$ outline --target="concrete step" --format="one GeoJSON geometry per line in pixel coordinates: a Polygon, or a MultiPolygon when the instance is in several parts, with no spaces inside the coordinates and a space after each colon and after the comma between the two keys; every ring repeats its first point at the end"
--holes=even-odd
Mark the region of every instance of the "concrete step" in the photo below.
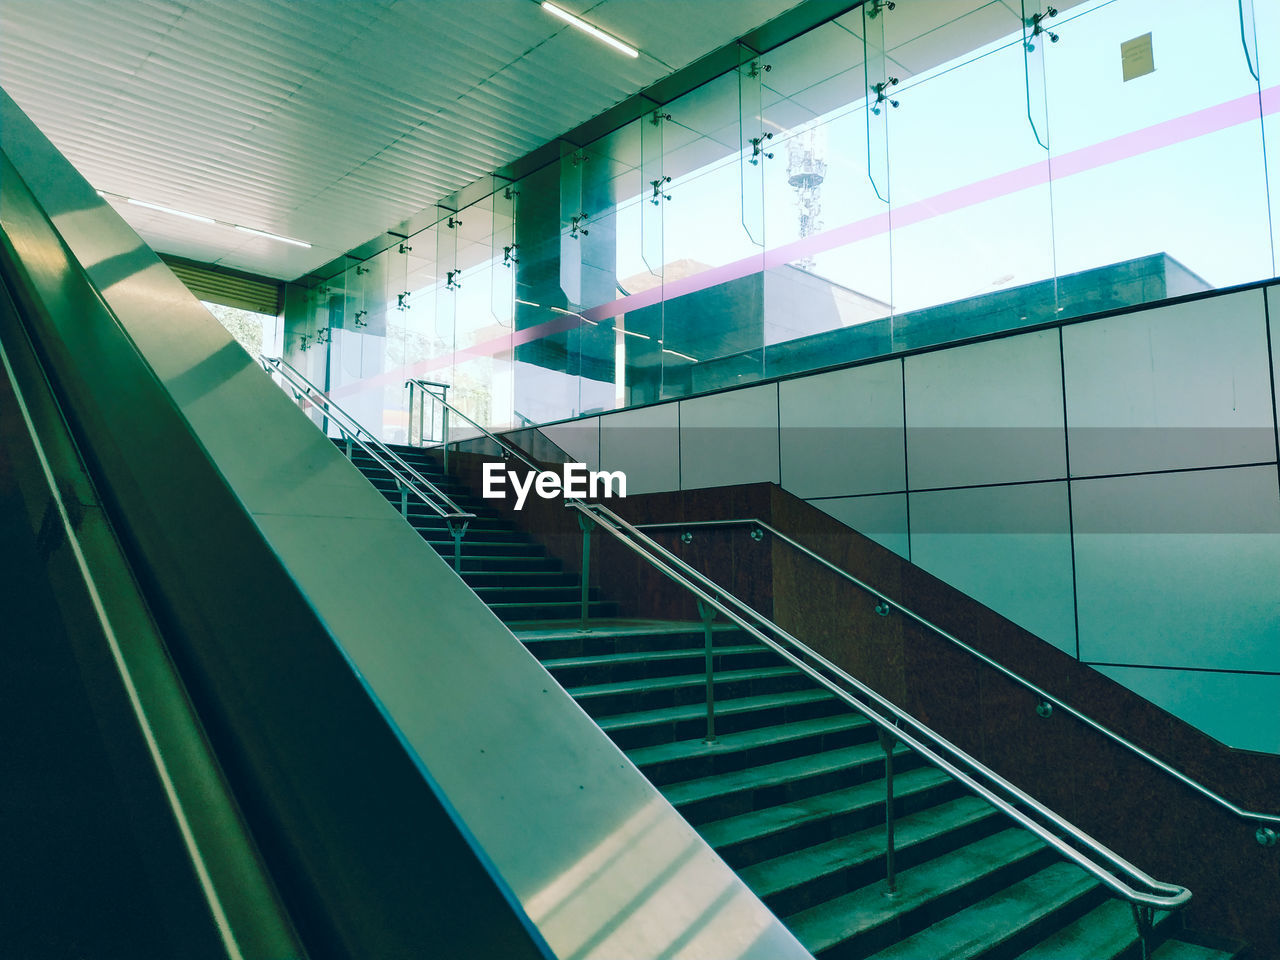
{"type": "MultiPolygon", "coordinates": [[[[669,785],[661,789],[665,797],[694,825],[720,819],[830,791],[850,784],[876,779],[883,774],[884,753],[877,741],[789,759],[742,770],[669,785]]],[[[899,746],[895,751],[895,764],[908,761],[912,756],[906,748],[899,746]]]]}
{"type": "Polygon", "coordinates": [[[725,734],[710,744],[700,738],[642,747],[628,752],[629,759],[657,786],[730,772],[806,754],[843,747],[869,740],[873,735],[869,722],[856,714],[846,713],[725,734]]]}
{"type": "MultiPolygon", "coordinates": [[[[1035,836],[1018,828],[1006,830],[899,873],[896,896],[888,897],[883,880],[782,919],[809,951],[820,958],[862,958],[877,950],[890,948],[905,935],[909,936],[937,920],[980,899],[994,889],[1019,880],[1045,866],[1046,848],[1035,836]]],[[[927,949],[922,952],[916,947],[909,960],[940,960],[927,949]]],[[[1077,868],[1072,877],[1082,874],[1077,868]]]]}
{"type": "MultiPolygon", "coordinates": [[[[1028,950],[1017,955],[1017,960],[1079,960],[1085,958],[1100,960],[1140,960],[1141,952],[1137,926],[1132,908],[1128,902],[1112,898],[1058,930],[1028,950]]],[[[1163,938],[1163,931],[1174,922],[1174,915],[1167,912],[1157,912],[1154,924],[1157,941],[1163,938]]],[[[1218,960],[1216,953],[1212,952],[1202,960],[1218,960]]]]}
{"type": "MultiPolygon", "coordinates": [[[[727,699],[716,704],[716,725],[718,734],[723,735],[742,730],[823,716],[844,711],[844,705],[825,690],[807,689],[793,692],[727,699]]],[[[695,703],[653,710],[624,713],[596,718],[596,722],[623,750],[675,740],[689,740],[705,730],[706,713],[705,704],[695,703]]]]}
{"type": "Polygon", "coordinates": [[[919,960],[922,956],[935,960],[971,960],[996,957],[998,949],[1005,957],[1020,944],[1037,941],[1060,920],[1062,914],[1089,908],[1101,897],[1101,886],[1096,879],[1074,864],[1058,862],[904,939],[874,955],[874,960],[919,960]]]}
{"type": "MultiPolygon", "coordinates": [[[[698,829],[701,834],[731,866],[742,867],[871,827],[883,824],[885,792],[883,780],[873,780],[857,785],[705,824],[698,829]]],[[[960,787],[945,774],[928,765],[895,774],[895,811],[898,818],[959,796],[960,787]]]]}
{"type": "MultiPolygon", "coordinates": [[[[634,651],[588,656],[543,659],[543,664],[563,685],[584,685],[636,679],[666,677],[689,672],[692,668],[705,667],[705,650],[700,646],[695,648],[634,651]]],[[[715,672],[775,665],[780,661],[771,651],[757,643],[731,646],[713,646],[712,664],[715,672]]]]}
{"type": "MultiPolygon", "coordinates": [[[[790,915],[883,879],[886,870],[883,783],[878,781],[881,791],[878,823],[849,835],[795,850],[778,857],[742,868],[739,875],[777,915],[790,915]]],[[[1007,824],[991,806],[973,796],[965,796],[895,819],[895,868],[905,870],[988,835],[1007,824]]]]}
{"type": "MultiPolygon", "coordinates": [[[[638,711],[685,704],[706,704],[706,680],[705,673],[635,679],[567,688],[568,692],[592,716],[638,711]]],[[[713,689],[716,700],[767,694],[811,687],[811,682],[793,666],[770,666],[747,669],[723,671],[713,675],[713,689]]]]}

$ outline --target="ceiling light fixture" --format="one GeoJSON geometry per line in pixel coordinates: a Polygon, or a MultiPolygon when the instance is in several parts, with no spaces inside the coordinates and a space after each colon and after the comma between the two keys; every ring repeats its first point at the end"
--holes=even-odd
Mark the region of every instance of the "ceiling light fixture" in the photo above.
{"type": "Polygon", "coordinates": [[[313,246],[308,242],[286,237],[201,215],[194,214],[167,206],[107,192],[96,189],[97,194],[108,202],[113,200],[206,224],[228,226],[242,232],[309,249],[313,246]]]}
{"type": "Polygon", "coordinates": [[[312,245],[306,242],[239,225],[235,225],[236,230],[242,232],[309,249],[312,245]]]}
{"type": "Polygon", "coordinates": [[[671,349],[663,348],[662,353],[671,354],[693,362],[698,362],[696,358],[671,349]]]}
{"type": "Polygon", "coordinates": [[[563,9],[553,3],[543,0],[541,6],[545,10],[580,30],[613,47],[628,56],[634,58],[638,58],[638,50],[563,9]]]}
{"type": "Polygon", "coordinates": [[[194,214],[157,204],[130,198],[125,198],[129,204],[200,222],[210,224],[217,223],[213,218],[194,214]]]}

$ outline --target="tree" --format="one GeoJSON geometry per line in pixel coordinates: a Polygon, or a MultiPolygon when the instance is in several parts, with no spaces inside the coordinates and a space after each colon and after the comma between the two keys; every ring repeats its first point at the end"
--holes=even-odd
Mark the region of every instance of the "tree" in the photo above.
{"type": "Polygon", "coordinates": [[[263,319],[273,319],[254,312],[210,302],[201,301],[210,312],[251,356],[256,359],[262,351],[263,343],[263,319]]]}

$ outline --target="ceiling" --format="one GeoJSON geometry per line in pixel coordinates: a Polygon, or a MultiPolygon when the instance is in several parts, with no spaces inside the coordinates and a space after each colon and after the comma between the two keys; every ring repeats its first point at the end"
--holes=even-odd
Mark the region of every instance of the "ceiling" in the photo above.
{"type": "Polygon", "coordinates": [[[156,251],[287,280],[303,275],[600,113],[634,93],[798,5],[798,0],[566,0],[559,4],[641,50],[632,60],[553,17],[532,0],[5,0],[0,6],[0,85],[156,251]],[[215,219],[210,225],[126,203],[128,197],[215,219]],[[309,242],[308,249],[237,231],[232,224],[309,242]]]}

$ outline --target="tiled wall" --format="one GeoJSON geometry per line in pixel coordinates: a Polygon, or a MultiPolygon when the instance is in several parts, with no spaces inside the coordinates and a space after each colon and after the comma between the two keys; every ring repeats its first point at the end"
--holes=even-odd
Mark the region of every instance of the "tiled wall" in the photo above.
{"type": "Polygon", "coordinates": [[[1277,473],[1277,345],[1280,287],[1245,290],[619,413],[547,428],[574,456],[628,472],[629,492],[639,493],[771,480],[1232,746],[1280,753],[1280,730],[1272,707],[1280,696],[1280,477],[1277,473]]]}

